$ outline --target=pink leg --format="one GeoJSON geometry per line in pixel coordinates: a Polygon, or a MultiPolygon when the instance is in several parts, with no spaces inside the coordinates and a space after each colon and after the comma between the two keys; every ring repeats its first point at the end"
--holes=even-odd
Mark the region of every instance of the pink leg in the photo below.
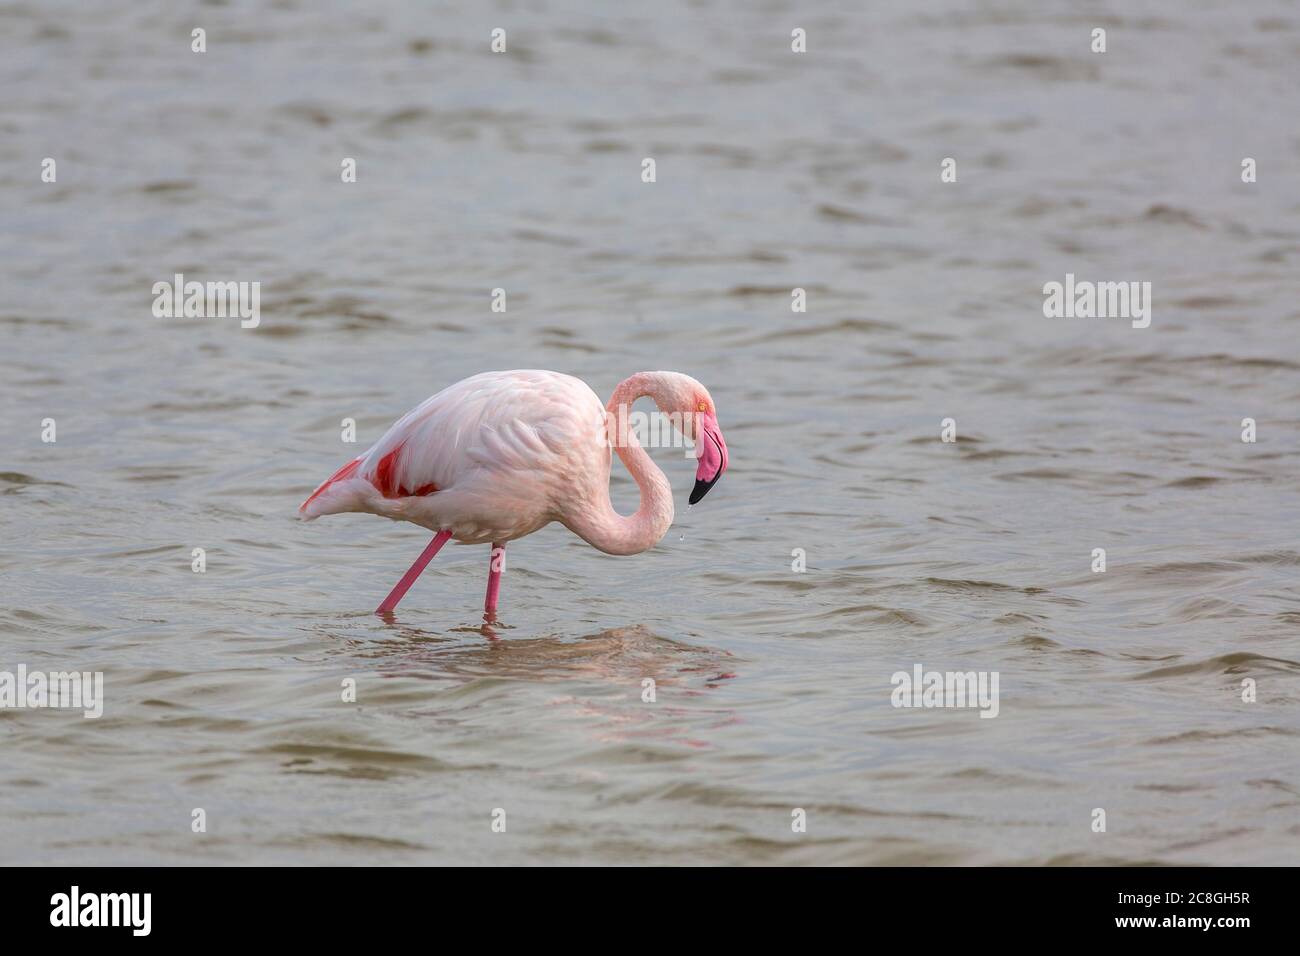
{"type": "Polygon", "coordinates": [[[376,610],[376,614],[387,614],[393,610],[436,554],[451,536],[451,532],[444,530],[438,532],[420,556],[402,577],[392,591],[376,610]]]}
{"type": "Polygon", "coordinates": [[[495,615],[498,599],[501,575],[504,569],[505,555],[505,544],[494,542],[492,546],[489,575],[484,607],[485,615],[490,617],[495,615]]]}

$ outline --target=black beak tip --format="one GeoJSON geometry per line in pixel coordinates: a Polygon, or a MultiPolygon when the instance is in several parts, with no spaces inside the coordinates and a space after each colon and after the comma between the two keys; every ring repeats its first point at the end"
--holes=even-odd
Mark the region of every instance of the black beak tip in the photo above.
{"type": "Polygon", "coordinates": [[[693,489],[689,497],[689,504],[693,505],[699,502],[718,480],[720,473],[711,480],[707,482],[701,479],[697,479],[693,489]]]}

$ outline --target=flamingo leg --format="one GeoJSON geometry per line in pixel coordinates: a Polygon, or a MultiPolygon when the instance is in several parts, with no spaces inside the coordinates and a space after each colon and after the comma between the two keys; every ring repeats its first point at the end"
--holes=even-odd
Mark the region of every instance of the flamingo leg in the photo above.
{"type": "Polygon", "coordinates": [[[387,614],[393,610],[433,558],[452,535],[451,531],[445,530],[438,532],[416,561],[412,565],[376,610],[376,614],[387,614]]]}
{"type": "Polygon", "coordinates": [[[484,609],[486,617],[493,618],[497,607],[501,575],[504,570],[505,558],[505,543],[493,542],[491,554],[489,574],[484,609]]]}

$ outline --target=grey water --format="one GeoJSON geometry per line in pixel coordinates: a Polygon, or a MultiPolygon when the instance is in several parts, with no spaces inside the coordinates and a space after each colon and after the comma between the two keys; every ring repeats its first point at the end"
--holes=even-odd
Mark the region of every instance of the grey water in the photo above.
{"type": "MultiPolygon", "coordinates": [[[[1287,864],[1300,849],[1300,454],[1300,84],[1300,10],[1292,3],[747,3],[17,2],[0,4],[0,669],[103,672],[104,714],[0,707],[0,862],[12,864],[1287,864]],[[421,529],[359,514],[298,523],[296,505],[426,395],[479,370],[552,368],[583,378],[603,397],[634,371],[672,368],[708,385],[730,448],[731,469],[698,507],[685,508],[694,470],[678,448],[654,452],[677,492],[677,523],[650,553],[609,558],[556,525],[511,545],[497,626],[481,621],[488,548],[444,548],[388,622],[371,612],[429,539],[421,529]],[[1152,282],[1152,322],[1043,316],[1043,286],[1069,273],[1086,280],[1152,282]],[[152,286],[174,276],[261,283],[261,320],[154,317],[152,286]],[[893,707],[893,674],[925,669],[998,674],[999,710],[893,707]]],[[[628,513],[636,486],[616,463],[612,494],[628,513]]]]}

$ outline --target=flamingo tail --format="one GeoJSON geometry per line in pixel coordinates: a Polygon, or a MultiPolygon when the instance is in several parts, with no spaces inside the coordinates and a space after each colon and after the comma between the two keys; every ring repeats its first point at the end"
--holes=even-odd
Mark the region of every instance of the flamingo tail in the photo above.
{"type": "Polygon", "coordinates": [[[354,510],[354,500],[361,488],[356,487],[357,482],[367,484],[363,480],[355,476],[365,456],[359,456],[342,467],[318,487],[302,504],[299,509],[299,515],[305,520],[311,520],[322,515],[354,510]]]}

